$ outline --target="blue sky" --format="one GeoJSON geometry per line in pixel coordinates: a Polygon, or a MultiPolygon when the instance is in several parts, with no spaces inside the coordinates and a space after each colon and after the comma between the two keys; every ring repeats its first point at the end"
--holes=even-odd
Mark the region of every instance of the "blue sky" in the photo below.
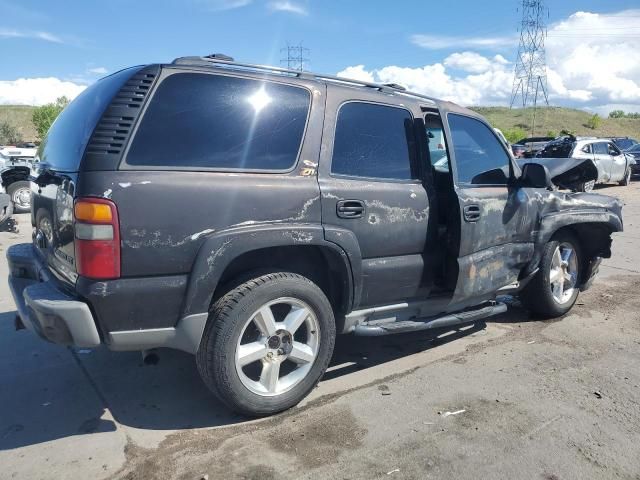
{"type": "MultiPolygon", "coordinates": [[[[503,0],[431,2],[423,0],[388,1],[310,0],[271,1],[267,0],[117,0],[101,1],[59,0],[0,0],[0,81],[51,77],[83,85],[102,75],[133,64],[168,61],[177,56],[223,52],[247,62],[279,64],[281,56],[280,50],[287,42],[296,43],[302,41],[311,50],[309,67],[313,70],[328,73],[337,73],[349,67],[361,65],[377,81],[381,69],[390,66],[413,68],[441,64],[453,53],[473,53],[492,60],[497,54],[507,61],[514,61],[517,48],[518,0],[503,0]],[[420,46],[417,35],[427,35],[431,46],[420,46]],[[490,39],[489,47],[479,47],[474,39],[490,39]]],[[[635,42],[640,35],[640,12],[637,0],[565,0],[552,2],[549,21],[552,25],[566,20],[579,11],[602,14],[603,27],[619,20],[615,16],[625,11],[639,12],[635,22],[627,17],[622,42],[635,42]]],[[[461,70],[451,61],[445,73],[453,78],[465,79],[470,72],[461,70]]],[[[578,27],[571,40],[588,31],[588,26],[578,27]]],[[[613,97],[599,101],[626,103],[627,99],[613,97]]],[[[513,69],[512,65],[504,64],[503,70],[513,69]]],[[[634,70],[632,81],[639,80],[634,70]]]]}

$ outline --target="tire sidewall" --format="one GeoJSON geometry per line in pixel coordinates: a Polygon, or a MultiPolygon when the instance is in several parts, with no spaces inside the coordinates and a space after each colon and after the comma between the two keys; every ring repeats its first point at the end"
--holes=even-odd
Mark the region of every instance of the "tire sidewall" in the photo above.
{"type": "Polygon", "coordinates": [[[554,236],[551,241],[547,243],[541,264],[541,292],[538,292],[544,297],[544,302],[549,311],[549,316],[559,317],[567,313],[572,308],[576,301],[579,294],[578,284],[581,275],[582,261],[580,246],[574,235],[567,232],[561,232],[554,236]],[[553,255],[558,246],[563,243],[567,243],[571,244],[577,257],[577,270],[578,280],[574,289],[574,292],[570,300],[563,304],[560,304],[555,300],[551,291],[550,272],[553,255]]]}
{"type": "MultiPolygon", "coordinates": [[[[213,328],[213,322],[223,322],[217,324],[215,334],[207,337],[208,343],[200,348],[211,349],[209,374],[218,379],[224,379],[215,386],[216,393],[221,399],[235,410],[249,415],[261,415],[274,413],[292,407],[305,397],[315,386],[324,372],[332,355],[335,338],[335,323],[331,305],[320,288],[304,277],[298,275],[280,277],[275,273],[275,279],[271,279],[252,288],[249,295],[242,296],[226,314],[219,318],[220,309],[215,307],[210,315],[207,328],[213,328]],[[239,338],[247,321],[262,305],[281,297],[290,297],[303,301],[312,309],[318,321],[320,330],[319,349],[311,369],[303,380],[290,390],[280,395],[269,397],[255,394],[244,386],[236,369],[235,356],[239,338]]],[[[216,306],[225,304],[225,295],[217,302],[216,306]]]]}

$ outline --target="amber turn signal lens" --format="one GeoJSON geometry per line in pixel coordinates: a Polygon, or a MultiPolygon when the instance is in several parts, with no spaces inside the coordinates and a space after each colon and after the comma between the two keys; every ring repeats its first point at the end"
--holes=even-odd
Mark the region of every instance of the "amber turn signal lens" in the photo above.
{"type": "Polygon", "coordinates": [[[95,203],[83,201],[78,201],[75,205],[74,213],[76,220],[91,223],[109,223],[113,220],[111,208],[108,204],[95,203]]]}

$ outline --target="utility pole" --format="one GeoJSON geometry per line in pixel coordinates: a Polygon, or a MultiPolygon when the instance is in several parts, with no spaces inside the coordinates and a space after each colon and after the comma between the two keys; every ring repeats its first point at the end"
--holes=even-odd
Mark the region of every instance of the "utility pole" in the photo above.
{"type": "Polygon", "coordinates": [[[521,0],[522,16],[520,30],[520,38],[514,76],[510,106],[511,109],[517,101],[524,108],[530,106],[534,107],[532,131],[535,129],[535,117],[539,99],[544,99],[545,105],[549,106],[547,87],[547,74],[545,48],[545,41],[547,34],[545,18],[549,16],[549,12],[543,0],[521,0]]]}
{"type": "Polygon", "coordinates": [[[281,64],[286,65],[287,69],[303,71],[309,62],[310,50],[302,45],[302,41],[297,45],[291,45],[287,42],[287,46],[281,49],[281,54],[283,57],[281,60],[281,64]]]}

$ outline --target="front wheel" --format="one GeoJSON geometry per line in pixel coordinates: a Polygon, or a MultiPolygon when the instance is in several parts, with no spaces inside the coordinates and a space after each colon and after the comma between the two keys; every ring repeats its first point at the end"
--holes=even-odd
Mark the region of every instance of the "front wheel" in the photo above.
{"type": "Polygon", "coordinates": [[[574,305],[579,293],[578,282],[580,277],[581,253],[579,244],[574,235],[568,232],[561,232],[545,245],[538,273],[534,277],[521,293],[520,297],[525,307],[535,314],[545,318],[555,318],[566,314],[574,305]]]}
{"type": "Polygon", "coordinates": [[[285,410],[299,403],[316,385],[328,366],[333,350],[336,332],[332,307],[322,290],[307,278],[297,274],[281,272],[259,276],[242,284],[219,299],[212,308],[197,355],[197,366],[205,383],[219,399],[236,412],[252,416],[270,415],[285,410]]]}
{"type": "Polygon", "coordinates": [[[26,213],[30,211],[31,207],[31,185],[29,181],[17,181],[7,186],[7,192],[11,197],[14,207],[14,213],[26,213]]]}
{"type": "Polygon", "coordinates": [[[595,180],[590,180],[592,181],[588,181],[577,184],[575,190],[579,192],[591,192],[593,189],[595,185],[595,180]]]}

